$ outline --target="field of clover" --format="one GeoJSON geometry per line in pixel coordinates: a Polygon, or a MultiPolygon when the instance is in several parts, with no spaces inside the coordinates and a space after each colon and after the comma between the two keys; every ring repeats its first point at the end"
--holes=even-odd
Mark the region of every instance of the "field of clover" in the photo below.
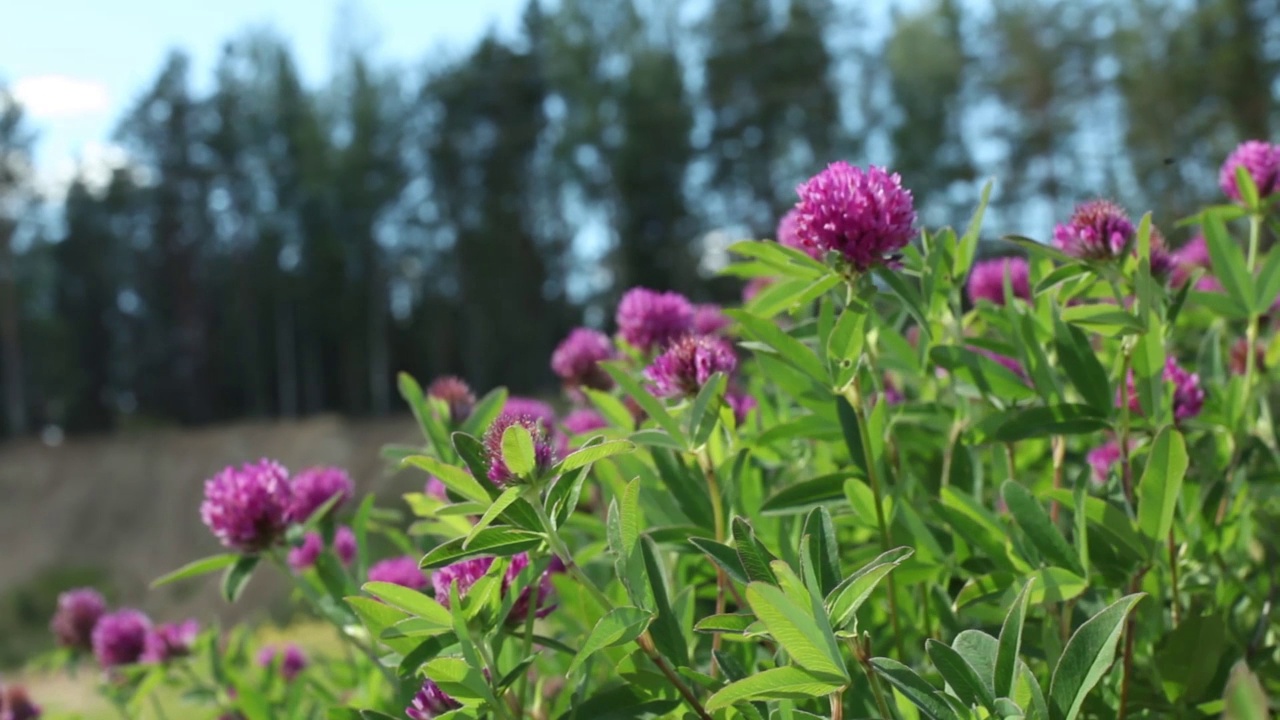
{"type": "MultiPolygon", "coordinates": [[[[199,516],[228,550],[159,578],[157,585],[217,571],[230,603],[255,573],[275,571],[293,579],[296,600],[329,624],[347,651],[308,659],[298,648],[254,647],[248,629],[156,623],[133,609],[109,609],[91,588],[62,595],[51,625],[67,662],[96,661],[101,690],[129,718],[157,691],[181,697],[180,717],[261,720],[743,718],[1012,719],[1270,717],[1268,697],[1280,694],[1280,495],[1280,458],[1271,401],[1280,352],[1280,249],[1270,248],[1280,204],[1280,146],[1255,141],[1242,144],[1222,165],[1223,201],[1164,229],[1190,239],[1174,250],[1154,224],[1102,199],[1084,202],[1043,242],[1016,236],[999,241],[1003,257],[977,262],[985,195],[963,232],[919,227],[911,195],[894,173],[837,162],[803,184],[774,241],[741,241],[726,272],[747,281],[741,309],[694,305],[676,293],[632,288],[616,307],[616,336],[575,329],[549,360],[564,383],[566,412],[497,388],[477,398],[461,379],[400,380],[401,393],[423,430],[422,446],[386,448],[392,466],[418,468],[423,486],[396,509],[353,497],[352,482],[340,468],[292,473],[270,459],[227,468],[208,480],[199,516]],[[374,557],[374,547],[398,547],[396,556],[374,557]]],[[[33,701],[12,687],[0,717],[37,717],[33,701]]]]}

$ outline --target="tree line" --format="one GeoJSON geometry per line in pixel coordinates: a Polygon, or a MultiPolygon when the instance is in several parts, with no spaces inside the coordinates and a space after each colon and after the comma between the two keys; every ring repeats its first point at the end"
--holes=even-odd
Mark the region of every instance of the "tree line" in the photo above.
{"type": "Polygon", "coordinates": [[[526,393],[553,386],[546,358],[568,329],[584,322],[608,327],[615,298],[632,285],[680,290],[702,301],[732,301],[740,285],[709,272],[718,237],[769,237],[799,182],[835,158],[887,164],[903,175],[927,224],[963,224],[985,178],[999,178],[989,227],[1041,235],[1080,198],[1109,195],[1138,212],[1150,209],[1176,242],[1173,221],[1216,193],[1216,164],[1240,139],[1274,137],[1280,89],[1280,0],[925,0],[894,10],[828,0],[711,0],[695,15],[679,0],[529,0],[516,33],[489,33],[463,51],[410,67],[380,65],[356,42],[339,54],[334,75],[318,87],[304,83],[287,42],[274,31],[249,30],[225,43],[209,91],[197,91],[187,55],[174,50],[117,124],[113,139],[129,158],[104,178],[80,177],[56,200],[38,194],[30,156],[37,139],[17,104],[0,90],[0,380],[4,434],[17,435],[51,424],[79,433],[150,423],[195,424],[241,417],[287,417],[325,411],[379,415],[394,410],[394,371],[462,375],[480,389],[501,383],[526,393]]]}

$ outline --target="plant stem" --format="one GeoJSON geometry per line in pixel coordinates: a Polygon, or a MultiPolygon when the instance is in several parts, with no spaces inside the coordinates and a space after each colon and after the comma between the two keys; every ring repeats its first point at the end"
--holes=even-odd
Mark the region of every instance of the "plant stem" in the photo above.
{"type": "MultiPolygon", "coordinates": [[[[524,625],[524,633],[521,660],[530,656],[532,648],[534,621],[537,615],[536,608],[531,605],[527,610],[524,625]]],[[[518,695],[520,703],[519,708],[521,717],[528,704],[528,691],[530,686],[529,673],[525,672],[522,676],[518,695]]]]}
{"type": "Polygon", "coordinates": [[[1250,226],[1248,250],[1246,261],[1247,270],[1251,276],[1255,273],[1260,240],[1261,228],[1263,220],[1263,216],[1256,212],[1249,215],[1250,226]]]}
{"type": "Polygon", "coordinates": [[[843,720],[844,716],[843,697],[844,687],[830,694],[829,698],[830,704],[830,714],[831,720],[843,720]]]}
{"type": "Polygon", "coordinates": [[[1178,553],[1173,531],[1171,529],[1168,536],[1168,550],[1171,573],[1171,617],[1173,628],[1177,627],[1180,621],[1180,597],[1178,563],[1178,553]]]}
{"type": "Polygon", "coordinates": [[[697,699],[689,688],[670,667],[654,647],[646,632],[637,640],[637,644],[644,650],[651,660],[659,669],[700,719],[704,720],[714,720],[697,699]]]}
{"type": "MultiPolygon", "coordinates": [[[[498,670],[496,661],[487,643],[483,641],[475,644],[489,673],[490,683],[496,689],[496,684],[501,681],[502,677],[498,670]]],[[[495,693],[494,711],[499,717],[506,718],[510,716],[509,709],[502,693],[495,693]]],[[[530,614],[534,614],[531,609],[530,614]]]]}
{"type": "Polygon", "coordinates": [[[340,623],[325,610],[315,597],[315,590],[302,579],[290,571],[287,565],[277,551],[266,552],[266,557],[281,570],[284,575],[289,578],[313,606],[316,612],[333,626],[339,636],[345,643],[355,647],[381,672],[392,688],[396,687],[398,683],[396,676],[391,670],[383,665],[374,648],[359,642],[347,633],[340,623]]]}
{"type": "MultiPolygon", "coordinates": [[[[1063,467],[1065,452],[1065,437],[1056,434],[1052,439],[1052,461],[1053,467],[1052,484],[1054,491],[1062,488],[1063,467]]],[[[1060,512],[1060,505],[1056,498],[1051,501],[1050,512],[1051,521],[1056,526],[1059,520],[1060,512]]],[[[1076,512],[1083,512],[1079,508],[1076,512]]]]}
{"type": "Polygon", "coordinates": [[[1121,429],[1119,443],[1121,458],[1121,476],[1123,490],[1131,511],[1135,511],[1135,498],[1132,483],[1130,464],[1129,436],[1130,432],[1130,409],[1131,399],[1128,380],[1131,364],[1131,349],[1127,344],[1123,349],[1122,371],[1120,380],[1121,386],[1121,429]]]}
{"type": "MultiPolygon", "coordinates": [[[[591,594],[606,612],[613,609],[613,603],[578,566],[551,523],[541,502],[530,502],[547,532],[547,539],[553,553],[560,557],[570,575],[591,594]]],[[[668,665],[650,641],[646,632],[634,641],[667,678],[683,699],[701,720],[714,720],[690,689],[668,665]]]]}
{"type": "MultiPolygon", "coordinates": [[[[883,492],[880,484],[875,460],[873,456],[866,414],[863,409],[855,380],[846,388],[845,397],[854,411],[859,431],[859,439],[863,449],[869,483],[873,492],[882,552],[891,550],[891,538],[883,507],[883,492]]],[[[892,572],[886,577],[889,591],[889,612],[897,651],[900,659],[906,659],[904,642],[901,634],[896,597],[896,585],[892,572]]]]}
{"type": "MultiPolygon", "coordinates": [[[[703,449],[697,453],[697,458],[702,468],[707,484],[713,511],[715,539],[720,543],[724,543],[726,532],[726,524],[722,498],[713,462],[707,451],[703,449]]],[[[716,569],[717,587],[715,609],[716,615],[725,613],[726,588],[729,579],[724,570],[717,564],[716,569]]],[[[718,664],[715,654],[721,649],[722,633],[713,633],[712,644],[712,657],[710,674],[713,678],[717,676],[718,664]]]]}
{"type": "Polygon", "coordinates": [[[866,674],[882,720],[893,720],[884,697],[884,691],[873,668],[871,667],[869,653],[861,651],[859,647],[859,642],[850,637],[848,643],[856,659],[866,674]]]}
{"type": "MultiPolygon", "coordinates": [[[[1125,641],[1123,653],[1122,676],[1119,703],[1116,720],[1124,720],[1126,712],[1133,672],[1136,620],[1131,613],[1125,624],[1125,641]]],[[[1142,568],[1135,574],[1130,583],[1128,594],[1140,592],[1142,578],[1148,568],[1142,568]]]]}

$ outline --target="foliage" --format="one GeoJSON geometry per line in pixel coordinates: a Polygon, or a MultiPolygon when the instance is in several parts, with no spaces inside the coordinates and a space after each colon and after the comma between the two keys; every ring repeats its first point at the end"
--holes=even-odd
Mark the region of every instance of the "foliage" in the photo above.
{"type": "MultiPolygon", "coordinates": [[[[1151,220],[1077,213],[1057,234],[1116,231],[1091,260],[1021,238],[1031,294],[1018,298],[1008,276],[1002,293],[965,302],[985,205],[963,231],[924,229],[915,243],[863,273],[868,251],[829,244],[823,261],[768,240],[739,242],[731,273],[769,278],[770,285],[728,316],[739,363],[709,350],[718,340],[677,341],[647,354],[623,341],[590,387],[566,387],[570,403],[599,413],[597,428],[576,434],[501,388],[460,408],[402,375],[398,387],[424,431],[421,447],[387,449],[396,463],[425,470],[426,489],[405,495],[413,523],[365,498],[349,516],[352,547],[339,546],[346,496],[340,492],[277,535],[283,468],[266,461],[225,470],[207,485],[204,522],[248,550],[195,562],[156,583],[222,571],[224,595],[233,602],[254,574],[274,565],[294,581],[298,598],[332,625],[351,652],[319,662],[267,651],[255,666],[243,631],[207,632],[176,656],[109,667],[103,689],[127,714],[163,683],[185,687],[189,703],[244,718],[560,718],[585,717],[1034,719],[1264,717],[1280,671],[1273,604],[1280,452],[1272,428],[1271,390],[1280,347],[1270,314],[1280,290],[1280,250],[1262,251],[1259,235],[1280,200],[1271,168],[1239,168],[1240,204],[1209,207],[1190,219],[1204,230],[1217,292],[1196,282],[1202,268],[1172,264],[1151,220]],[[410,555],[375,562],[368,549],[377,535],[410,555]],[[1247,342],[1242,363],[1223,362],[1240,332],[1247,342]],[[298,560],[313,532],[315,554],[298,560]]],[[[867,185],[841,195],[844,242],[884,248],[871,223],[880,209],[863,201],[897,179],[871,174],[867,185]]],[[[670,306],[640,304],[628,321],[672,323],[670,306]]]]}

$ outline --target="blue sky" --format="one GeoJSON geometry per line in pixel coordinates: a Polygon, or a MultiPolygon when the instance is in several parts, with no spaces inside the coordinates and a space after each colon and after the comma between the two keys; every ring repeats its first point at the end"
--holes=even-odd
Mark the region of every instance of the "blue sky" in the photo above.
{"type": "Polygon", "coordinates": [[[10,4],[0,14],[0,81],[7,84],[27,110],[29,121],[39,134],[36,160],[43,182],[56,185],[68,180],[80,158],[89,164],[112,161],[113,150],[107,143],[117,117],[152,80],[169,48],[181,47],[192,55],[194,80],[205,82],[222,43],[247,26],[271,26],[290,40],[302,71],[309,82],[318,82],[329,74],[335,23],[342,7],[354,7],[363,33],[374,41],[375,54],[384,61],[414,64],[439,47],[459,49],[492,26],[507,31],[516,25],[525,0],[368,0],[355,4],[334,0],[134,0],[35,0],[10,4]]]}

